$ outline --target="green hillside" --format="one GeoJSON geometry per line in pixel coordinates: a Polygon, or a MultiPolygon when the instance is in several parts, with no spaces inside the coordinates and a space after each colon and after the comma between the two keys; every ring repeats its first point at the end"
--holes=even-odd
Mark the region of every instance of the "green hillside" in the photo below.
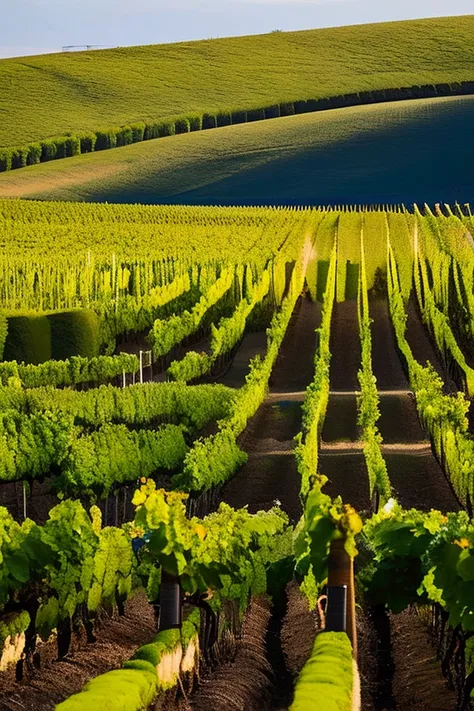
{"type": "Polygon", "coordinates": [[[471,200],[473,192],[472,169],[474,158],[472,127],[474,120],[474,97],[451,97],[346,108],[233,126],[148,141],[111,150],[74,157],[0,174],[0,197],[13,197],[117,202],[231,204],[305,204],[394,202],[471,200]]]}
{"type": "Polygon", "coordinates": [[[448,83],[474,79],[474,16],[367,25],[172,44],[0,60],[0,146],[23,145],[28,142],[63,135],[68,132],[83,132],[123,125],[142,120],[221,109],[263,107],[276,102],[334,96],[346,93],[438,83],[448,83]]]}

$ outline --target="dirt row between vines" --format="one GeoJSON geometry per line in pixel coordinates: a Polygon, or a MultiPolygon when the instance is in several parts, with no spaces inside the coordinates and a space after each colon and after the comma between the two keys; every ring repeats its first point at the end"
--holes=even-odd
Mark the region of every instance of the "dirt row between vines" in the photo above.
{"type": "MultiPolygon", "coordinates": [[[[300,517],[299,480],[296,468],[293,437],[301,430],[301,407],[307,387],[314,376],[315,328],[320,324],[320,307],[306,296],[298,301],[273,372],[268,397],[249,424],[239,443],[249,453],[249,460],[223,490],[223,499],[235,507],[247,505],[251,512],[270,508],[277,500],[295,524],[300,517]]],[[[290,704],[294,680],[308,656],[316,633],[315,618],[296,585],[289,585],[282,606],[271,609],[266,602],[253,607],[246,618],[242,639],[237,643],[235,660],[210,675],[203,674],[203,683],[187,701],[167,704],[166,709],[244,709],[248,711],[285,711],[290,704]],[[242,683],[246,674],[249,684],[242,683]]],[[[372,302],[374,371],[381,389],[381,430],[386,444],[396,448],[385,451],[390,477],[399,500],[406,507],[457,509],[457,504],[419,426],[415,404],[397,354],[385,302],[372,302]]],[[[326,490],[363,511],[370,508],[368,481],[362,450],[352,451],[358,440],[356,395],[360,350],[355,301],[335,306],[331,340],[331,397],[323,430],[320,468],[330,478],[326,490]]],[[[156,627],[150,607],[139,596],[129,604],[125,618],[107,622],[94,645],[77,644],[74,654],[63,662],[54,661],[54,648],[44,657],[43,668],[23,684],[14,683],[14,673],[2,674],[0,680],[0,711],[26,710],[50,711],[56,703],[81,689],[87,680],[121,664],[140,645],[152,638],[156,627]]],[[[219,382],[235,387],[243,385],[250,357],[265,350],[264,334],[247,334],[231,366],[219,382]]],[[[398,616],[392,620],[395,667],[394,700],[409,709],[400,690],[414,685],[413,667],[397,650],[397,631],[403,630],[403,618],[398,616]]],[[[425,678],[423,699],[417,702],[416,711],[441,707],[436,705],[442,682],[438,665],[422,663],[416,667],[417,679],[425,678]]],[[[369,648],[361,645],[364,711],[371,711],[370,691],[373,685],[369,648]]],[[[415,313],[409,328],[410,339],[426,352],[432,347],[415,313]]],[[[426,637],[422,627],[410,635],[410,643],[425,659],[426,637]]],[[[362,620],[362,636],[371,634],[362,620]]],[[[444,700],[446,711],[455,706],[444,700]]]]}

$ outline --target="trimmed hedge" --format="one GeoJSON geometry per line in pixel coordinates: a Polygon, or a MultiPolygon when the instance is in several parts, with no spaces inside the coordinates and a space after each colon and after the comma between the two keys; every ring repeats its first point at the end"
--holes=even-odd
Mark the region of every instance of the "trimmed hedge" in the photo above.
{"type": "Polygon", "coordinates": [[[141,122],[131,125],[100,130],[79,137],[72,135],[49,139],[22,147],[0,148],[0,173],[36,163],[127,145],[146,140],[223,126],[329,109],[382,102],[437,97],[474,94],[474,81],[459,82],[421,85],[349,93],[325,98],[285,101],[262,108],[223,110],[201,114],[193,114],[146,123],[141,122]]]}
{"type": "Polygon", "coordinates": [[[269,106],[264,109],[265,119],[276,118],[280,117],[280,107],[278,104],[274,104],[276,105],[269,106]]]}
{"type": "Polygon", "coordinates": [[[354,708],[353,703],[354,681],[354,666],[351,643],[345,632],[321,632],[317,637],[310,657],[300,673],[296,682],[294,700],[290,707],[290,711],[335,711],[350,711],[354,708]]]}
{"type": "Polygon", "coordinates": [[[3,356],[5,343],[7,337],[8,329],[8,324],[6,314],[0,312],[0,361],[3,360],[3,356]]]}
{"type": "Polygon", "coordinates": [[[247,111],[247,122],[251,122],[265,119],[265,110],[262,108],[256,108],[247,111]]]}
{"type": "Polygon", "coordinates": [[[124,663],[123,668],[111,671],[94,678],[86,684],[82,691],[70,697],[55,707],[56,711],[84,711],[84,709],[106,709],[110,711],[142,711],[150,706],[158,694],[172,688],[177,685],[180,671],[186,673],[187,669],[182,669],[183,655],[191,641],[196,641],[196,653],[198,649],[198,637],[200,626],[200,613],[195,609],[183,624],[181,630],[168,630],[157,634],[150,643],[139,648],[132,658],[124,663]],[[160,663],[168,657],[168,663],[160,663]]]}
{"type": "Polygon", "coordinates": [[[30,314],[18,314],[7,317],[7,332],[3,352],[3,358],[8,361],[22,362],[29,364],[37,365],[51,359],[51,337],[50,324],[46,315],[30,314]]]}
{"type": "Polygon", "coordinates": [[[80,356],[90,358],[98,356],[100,345],[99,318],[92,310],[78,309],[69,311],[50,313],[47,317],[50,326],[51,350],[51,355],[54,360],[65,360],[73,356],[80,356]]]}
{"type": "Polygon", "coordinates": [[[218,127],[217,126],[217,118],[215,114],[208,113],[204,113],[202,119],[202,130],[205,130],[218,127]]]}

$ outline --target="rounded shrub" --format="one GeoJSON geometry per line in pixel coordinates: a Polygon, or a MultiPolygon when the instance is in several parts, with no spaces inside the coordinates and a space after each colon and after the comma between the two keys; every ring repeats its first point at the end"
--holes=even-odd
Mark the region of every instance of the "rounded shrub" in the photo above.
{"type": "Polygon", "coordinates": [[[0,152],[0,172],[8,171],[12,169],[12,151],[9,149],[2,149],[0,152]]]}
{"type": "Polygon", "coordinates": [[[202,122],[202,128],[203,130],[215,128],[217,127],[217,119],[215,114],[208,113],[204,113],[203,115],[202,122]]]}
{"type": "Polygon", "coordinates": [[[64,360],[73,356],[94,357],[99,356],[100,343],[99,318],[93,311],[85,309],[74,309],[76,310],[54,312],[47,315],[51,332],[51,355],[54,360],[64,360]]]}
{"type": "Polygon", "coordinates": [[[188,133],[190,130],[190,123],[188,118],[184,117],[180,117],[175,120],[175,133],[178,134],[188,133]]]}
{"type": "Polygon", "coordinates": [[[119,147],[129,145],[133,142],[133,134],[131,126],[124,126],[117,130],[116,135],[116,146],[119,147]]]}
{"type": "Polygon", "coordinates": [[[23,148],[18,147],[11,149],[11,165],[12,169],[15,169],[27,166],[27,150],[23,148]]]}
{"type": "Polygon", "coordinates": [[[4,346],[3,359],[9,361],[13,360],[36,365],[51,359],[51,337],[49,321],[45,315],[24,313],[7,316],[7,332],[4,346]]]}
{"type": "Polygon", "coordinates": [[[144,140],[144,134],[146,126],[145,123],[141,122],[140,123],[132,124],[131,128],[132,134],[132,142],[135,143],[140,142],[144,140]]]}
{"type": "Polygon", "coordinates": [[[91,133],[89,134],[85,134],[80,137],[80,152],[81,154],[93,152],[95,149],[97,137],[95,133],[91,133]]]}
{"type": "Polygon", "coordinates": [[[165,137],[175,135],[175,122],[172,120],[166,120],[168,121],[163,121],[158,124],[158,137],[165,137]]]}
{"type": "Polygon", "coordinates": [[[221,127],[231,125],[232,121],[231,114],[229,111],[219,111],[216,116],[216,119],[217,127],[221,127]]]}
{"type": "Polygon", "coordinates": [[[188,116],[190,128],[191,133],[192,132],[202,130],[202,115],[198,114],[195,114],[188,116]]]}
{"type": "Polygon", "coordinates": [[[56,159],[57,149],[56,144],[52,139],[47,141],[43,141],[41,145],[41,162],[45,162],[56,159]]]}
{"type": "Polygon", "coordinates": [[[101,130],[96,132],[96,140],[95,149],[96,151],[103,150],[116,147],[117,143],[117,139],[116,130],[112,129],[105,130],[101,130]]]}
{"type": "Polygon", "coordinates": [[[27,154],[26,161],[27,165],[31,165],[40,163],[41,158],[42,150],[41,144],[37,143],[31,143],[27,148],[27,154]]]}
{"type": "Polygon", "coordinates": [[[66,157],[71,157],[77,155],[81,153],[80,139],[76,136],[72,134],[66,137],[65,142],[65,149],[66,157]]]}

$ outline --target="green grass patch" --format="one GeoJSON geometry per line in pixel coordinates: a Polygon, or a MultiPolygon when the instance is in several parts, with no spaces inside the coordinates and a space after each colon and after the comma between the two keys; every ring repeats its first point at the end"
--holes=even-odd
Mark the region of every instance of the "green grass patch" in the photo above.
{"type": "Polygon", "coordinates": [[[474,118],[474,98],[462,97],[389,103],[333,110],[184,134],[34,166],[0,175],[0,197],[13,197],[89,201],[203,204],[329,204],[389,202],[468,201],[472,196],[473,181],[470,167],[474,160],[472,129],[474,118]]]}
{"type": "MultiPolygon", "coordinates": [[[[311,101],[364,92],[363,101],[371,101],[370,91],[443,83],[448,93],[457,82],[474,79],[474,15],[366,25],[148,46],[8,59],[0,60],[0,146],[20,146],[57,136],[66,137],[60,145],[42,149],[50,160],[54,152],[68,155],[92,149],[91,132],[101,131],[100,139],[104,148],[111,143],[125,144],[143,129],[141,122],[157,122],[158,135],[166,135],[165,118],[197,115],[190,130],[197,130],[197,122],[205,120],[210,126],[312,110],[311,101]],[[118,140],[109,133],[114,128],[123,128],[118,140]]],[[[4,159],[21,165],[38,162],[38,147],[4,159]]],[[[178,130],[187,131],[186,122],[178,130]]]]}

